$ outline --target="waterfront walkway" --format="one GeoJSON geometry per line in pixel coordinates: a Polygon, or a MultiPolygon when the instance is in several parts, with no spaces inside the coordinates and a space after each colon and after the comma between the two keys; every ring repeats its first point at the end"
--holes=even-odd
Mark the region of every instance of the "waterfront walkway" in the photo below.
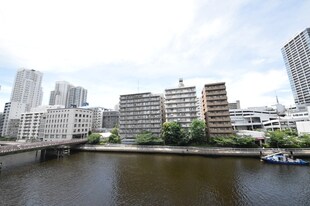
{"type": "MultiPolygon", "coordinates": [[[[52,141],[37,142],[29,143],[17,143],[19,142],[9,145],[7,144],[3,146],[0,146],[0,156],[2,156],[17,153],[25,152],[29,151],[46,149],[58,147],[63,146],[75,145],[79,144],[83,144],[87,142],[87,139],[74,139],[74,140],[52,141]]],[[[0,144],[5,143],[7,142],[3,142],[0,144]]]]}
{"type": "Polygon", "coordinates": [[[293,155],[297,157],[297,156],[310,157],[310,148],[284,148],[286,149],[270,148],[266,149],[260,148],[241,148],[207,147],[199,147],[163,146],[134,145],[112,144],[108,144],[104,145],[83,145],[76,148],[76,149],[84,151],[110,152],[140,153],[148,153],[171,154],[189,155],[212,156],[224,156],[247,157],[259,157],[262,155],[268,155],[277,152],[293,153],[293,155]]]}

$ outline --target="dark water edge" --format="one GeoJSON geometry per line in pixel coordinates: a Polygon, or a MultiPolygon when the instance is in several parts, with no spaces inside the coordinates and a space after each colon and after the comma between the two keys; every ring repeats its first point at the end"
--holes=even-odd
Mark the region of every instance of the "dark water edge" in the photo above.
{"type": "Polygon", "coordinates": [[[256,158],[231,158],[225,157],[217,158],[192,156],[141,154],[78,152],[58,160],[54,157],[43,158],[33,152],[0,157],[0,161],[3,162],[3,168],[0,174],[0,205],[310,205],[310,167],[279,165],[271,165],[261,162],[256,158]]]}

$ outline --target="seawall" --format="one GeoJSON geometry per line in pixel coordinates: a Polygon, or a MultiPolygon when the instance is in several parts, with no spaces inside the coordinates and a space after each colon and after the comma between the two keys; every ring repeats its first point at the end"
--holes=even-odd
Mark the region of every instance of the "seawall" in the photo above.
{"type": "Polygon", "coordinates": [[[290,148],[280,149],[270,148],[266,149],[260,148],[238,148],[200,147],[162,146],[133,145],[113,144],[107,144],[105,145],[84,145],[76,147],[75,149],[83,151],[104,152],[134,153],[149,153],[166,154],[189,155],[212,156],[219,156],[242,157],[261,157],[261,155],[268,155],[277,152],[284,152],[289,154],[292,152],[295,157],[310,157],[310,148],[290,148]]]}

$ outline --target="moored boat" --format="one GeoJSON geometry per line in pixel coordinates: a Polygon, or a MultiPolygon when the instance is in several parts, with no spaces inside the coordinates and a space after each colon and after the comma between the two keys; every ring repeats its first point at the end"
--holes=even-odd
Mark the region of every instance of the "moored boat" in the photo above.
{"type": "Polygon", "coordinates": [[[269,163],[275,164],[292,165],[309,165],[309,162],[301,159],[296,159],[290,158],[287,154],[281,153],[273,153],[275,154],[268,155],[261,158],[264,162],[269,163]]]}

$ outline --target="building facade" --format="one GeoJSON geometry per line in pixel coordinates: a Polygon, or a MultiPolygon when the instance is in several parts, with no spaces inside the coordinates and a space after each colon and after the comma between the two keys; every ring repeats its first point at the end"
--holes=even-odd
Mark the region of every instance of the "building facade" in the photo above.
{"type": "Polygon", "coordinates": [[[219,82],[221,83],[205,84],[202,93],[202,105],[204,118],[206,122],[208,137],[224,136],[228,136],[234,133],[232,127],[231,122],[228,105],[226,87],[224,82],[219,82]]]}
{"type": "Polygon", "coordinates": [[[179,86],[176,88],[166,89],[165,92],[165,102],[166,118],[167,122],[179,122],[182,127],[186,129],[187,129],[191,126],[190,125],[193,120],[198,118],[198,112],[196,92],[196,88],[195,86],[185,87],[181,78],[179,81],[179,86]]]}
{"type": "Polygon", "coordinates": [[[22,68],[17,73],[11,95],[11,102],[17,102],[26,104],[26,111],[30,111],[31,108],[41,105],[42,101],[43,94],[41,84],[43,75],[41,72],[22,68]]]}
{"type": "Polygon", "coordinates": [[[41,106],[34,108],[32,108],[30,112],[22,113],[21,116],[19,123],[17,139],[20,141],[39,140],[43,140],[41,134],[41,139],[39,138],[40,134],[40,132],[42,133],[43,132],[41,126],[43,122],[42,122],[46,115],[45,115],[49,109],[65,108],[63,107],[65,106],[56,105],[52,105],[54,106],[41,106]]]}
{"type": "Polygon", "coordinates": [[[120,95],[120,113],[119,126],[120,128],[119,133],[123,143],[135,143],[136,136],[142,132],[146,131],[150,132],[154,135],[159,137],[161,133],[162,125],[165,120],[164,113],[164,109],[163,98],[161,95],[157,95],[149,93],[136,93],[138,94],[120,95]]]}
{"type": "Polygon", "coordinates": [[[301,109],[305,109],[305,107],[310,105],[310,28],[307,28],[302,32],[297,35],[286,44],[282,49],[282,53],[290,83],[296,105],[301,109]]]}
{"type": "Polygon", "coordinates": [[[22,113],[26,111],[26,106],[28,106],[24,103],[16,102],[6,102],[5,105],[3,115],[3,119],[2,136],[5,136],[12,137],[16,138],[18,133],[18,127],[20,119],[22,113]]]}
{"type": "Polygon", "coordinates": [[[232,126],[235,131],[238,130],[252,130],[264,129],[264,123],[269,121],[278,119],[277,111],[271,108],[263,107],[257,108],[259,107],[255,108],[241,109],[229,109],[232,126]]]}
{"type": "Polygon", "coordinates": [[[68,93],[68,99],[66,107],[68,108],[73,107],[77,107],[86,106],[87,100],[87,90],[82,87],[78,86],[79,87],[74,87],[70,88],[70,89],[68,93]]]}
{"type": "Polygon", "coordinates": [[[74,86],[69,83],[65,81],[57,81],[55,85],[55,89],[52,91],[51,92],[50,96],[49,105],[61,105],[66,106],[67,104],[68,98],[68,94],[69,90],[74,86]]]}
{"type": "Polygon", "coordinates": [[[119,126],[119,118],[120,114],[119,111],[115,111],[109,110],[111,111],[104,111],[103,113],[103,117],[102,121],[103,125],[102,127],[106,129],[111,129],[115,127],[119,126]]]}
{"type": "Polygon", "coordinates": [[[50,109],[44,117],[41,127],[44,127],[44,132],[42,137],[38,136],[45,141],[57,141],[74,139],[81,138],[87,138],[92,126],[92,111],[88,109],[76,108],[63,108],[61,109],[50,109]]]}

